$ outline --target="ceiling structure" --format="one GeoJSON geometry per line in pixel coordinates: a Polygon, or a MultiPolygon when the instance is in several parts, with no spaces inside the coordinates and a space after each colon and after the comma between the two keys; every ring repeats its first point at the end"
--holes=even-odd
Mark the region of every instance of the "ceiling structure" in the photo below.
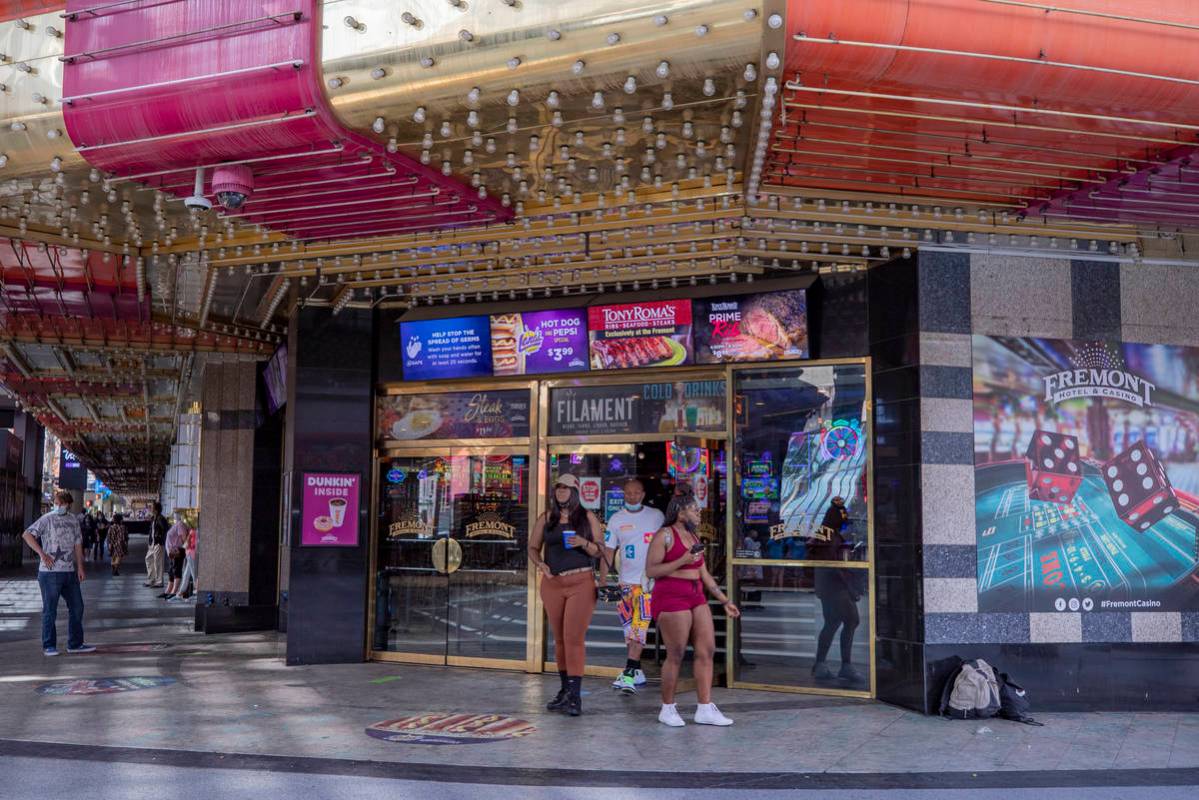
{"type": "Polygon", "coordinates": [[[0,382],[118,492],[153,492],[165,465],[180,408],[197,398],[196,382],[210,359],[269,357],[296,305],[408,305],[609,292],[822,270],[856,270],[927,247],[989,247],[1021,252],[1083,251],[1096,258],[1177,257],[1186,250],[1199,177],[1192,174],[1199,68],[1192,57],[1199,12],[1184,0],[857,0],[671,0],[553,3],[540,0],[257,0],[240,4],[214,0],[0,0],[0,382]],[[241,208],[222,207],[214,180],[254,183],[241,208]],[[213,210],[191,210],[182,201],[200,194],[213,210]]]}

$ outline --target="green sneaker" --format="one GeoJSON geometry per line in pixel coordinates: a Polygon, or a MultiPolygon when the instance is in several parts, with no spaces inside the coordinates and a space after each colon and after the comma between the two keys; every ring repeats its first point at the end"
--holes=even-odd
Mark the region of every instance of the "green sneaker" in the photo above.
{"type": "Polygon", "coordinates": [[[617,680],[618,687],[621,692],[628,695],[633,695],[637,693],[637,690],[634,676],[627,673],[621,673],[617,680]]]}

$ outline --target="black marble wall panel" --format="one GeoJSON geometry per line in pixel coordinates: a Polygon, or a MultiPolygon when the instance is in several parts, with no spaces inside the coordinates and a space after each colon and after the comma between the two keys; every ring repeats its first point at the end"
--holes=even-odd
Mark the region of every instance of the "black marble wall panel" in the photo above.
{"type": "Polygon", "coordinates": [[[921,425],[920,402],[922,374],[919,364],[918,260],[900,259],[870,270],[868,279],[869,351],[872,357],[875,431],[874,469],[876,644],[876,690],[880,700],[919,709],[925,693],[923,659],[924,620],[923,603],[923,559],[921,541],[921,425]]]}
{"type": "Polygon", "coordinates": [[[329,309],[299,309],[292,319],[291,343],[294,350],[294,392],[289,392],[289,426],[292,487],[290,573],[287,607],[287,663],[293,664],[363,661],[366,617],[372,437],[371,433],[374,377],[374,316],[371,311],[349,308],[334,316],[329,309]],[[299,518],[302,475],[306,471],[359,472],[363,486],[359,510],[359,545],[352,548],[303,547],[300,543],[299,518]]]}
{"type": "Polygon", "coordinates": [[[982,658],[1005,673],[1028,691],[1034,717],[1040,711],[1199,711],[1199,696],[1196,692],[1194,663],[1199,662],[1199,643],[1152,643],[969,644],[929,644],[925,646],[926,682],[925,713],[937,713],[940,694],[952,666],[951,657],[982,658]]]}
{"type": "Polygon", "coordinates": [[[862,272],[823,274],[809,291],[809,325],[812,357],[822,359],[860,357],[868,351],[868,334],[865,322],[868,317],[867,276],[862,272]]]}
{"type": "Polygon", "coordinates": [[[1071,291],[1073,307],[1073,339],[1101,339],[1120,340],[1122,336],[1122,318],[1120,264],[1116,263],[1078,260],[1071,262],[1071,291]]]}
{"type": "MultiPolygon", "coordinates": [[[[279,412],[273,415],[263,417],[260,425],[254,430],[253,479],[254,490],[251,501],[250,565],[248,599],[249,605],[274,607],[278,601],[276,594],[279,559],[280,502],[282,475],[283,413],[279,412]]],[[[264,397],[264,389],[260,380],[259,397],[264,397]]]]}

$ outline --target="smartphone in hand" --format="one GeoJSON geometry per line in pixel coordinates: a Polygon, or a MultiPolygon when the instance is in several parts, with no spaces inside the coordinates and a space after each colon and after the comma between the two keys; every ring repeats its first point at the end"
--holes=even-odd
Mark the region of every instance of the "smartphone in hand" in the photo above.
{"type": "Polygon", "coordinates": [[[704,551],[705,547],[704,543],[698,542],[690,548],[690,554],[698,554],[704,551]]]}

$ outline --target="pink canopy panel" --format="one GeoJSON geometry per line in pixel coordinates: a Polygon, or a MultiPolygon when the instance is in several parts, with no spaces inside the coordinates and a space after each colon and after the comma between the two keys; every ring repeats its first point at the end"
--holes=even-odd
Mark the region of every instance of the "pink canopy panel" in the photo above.
{"type": "Polygon", "coordinates": [[[196,167],[208,167],[204,192],[215,202],[211,173],[221,165],[246,165],[252,172],[253,191],[241,208],[220,210],[221,216],[261,225],[299,239],[329,239],[383,235],[507,220],[512,214],[499,203],[401,153],[388,153],[382,143],[344,127],[333,113],[324,94],[319,66],[320,4],[317,0],[131,0],[125,2],[74,0],[67,3],[63,110],[70,135],[87,161],[117,179],[133,179],[183,198],[191,194],[196,167]]]}

